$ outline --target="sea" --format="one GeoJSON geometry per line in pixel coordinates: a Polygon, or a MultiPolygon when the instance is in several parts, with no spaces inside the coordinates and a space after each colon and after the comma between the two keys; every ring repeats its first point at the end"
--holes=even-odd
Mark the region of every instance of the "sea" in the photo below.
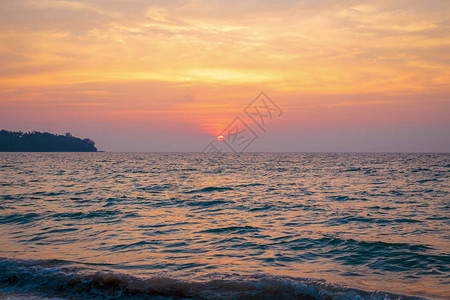
{"type": "Polygon", "coordinates": [[[179,153],[0,153],[0,299],[450,299],[450,154],[414,153],[179,153]]]}

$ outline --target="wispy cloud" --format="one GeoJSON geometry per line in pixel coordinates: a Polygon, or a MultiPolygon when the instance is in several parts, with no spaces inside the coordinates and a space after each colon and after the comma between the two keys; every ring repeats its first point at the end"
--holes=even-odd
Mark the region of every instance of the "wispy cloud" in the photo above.
{"type": "MultiPolygon", "coordinates": [[[[0,0],[0,87],[2,91],[0,105],[12,105],[28,99],[44,107],[55,106],[57,102],[66,107],[71,103],[80,109],[84,104],[100,114],[129,109],[142,111],[153,115],[186,112],[186,119],[198,118],[199,123],[211,123],[221,112],[232,111],[242,106],[240,102],[251,98],[256,91],[263,89],[276,92],[287,99],[285,105],[294,109],[307,103],[319,110],[328,107],[350,108],[363,106],[375,108],[392,100],[392,96],[420,94],[425,95],[449,95],[450,77],[450,3],[446,1],[316,1],[169,1],[116,1],[22,0],[12,1],[0,0]],[[329,103],[325,106],[305,100],[304,95],[356,95],[357,100],[329,103]],[[179,103],[184,95],[190,95],[197,100],[193,103],[179,103]],[[384,96],[375,101],[366,101],[367,94],[384,96]],[[227,98],[234,107],[228,107],[223,103],[227,98]]],[[[423,105],[429,105],[424,97],[423,105]]]]}

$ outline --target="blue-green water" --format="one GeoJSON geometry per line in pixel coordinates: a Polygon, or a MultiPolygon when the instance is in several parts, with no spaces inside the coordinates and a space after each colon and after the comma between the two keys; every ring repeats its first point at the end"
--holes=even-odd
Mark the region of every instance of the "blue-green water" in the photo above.
{"type": "Polygon", "coordinates": [[[288,299],[394,299],[411,296],[446,299],[450,294],[450,207],[449,186],[450,154],[357,154],[247,153],[243,154],[157,153],[0,153],[0,298],[48,298],[77,299],[127,298],[288,299]]]}

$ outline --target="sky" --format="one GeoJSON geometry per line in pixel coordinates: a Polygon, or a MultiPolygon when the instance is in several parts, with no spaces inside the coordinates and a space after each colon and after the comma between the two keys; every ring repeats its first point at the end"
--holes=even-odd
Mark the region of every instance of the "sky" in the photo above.
{"type": "Polygon", "coordinates": [[[0,129],[19,131],[44,131],[60,134],[69,132],[78,137],[93,139],[100,151],[201,151],[211,143],[228,151],[325,152],[450,152],[450,1],[392,1],[284,0],[236,1],[198,0],[184,1],[102,0],[80,1],[58,0],[0,0],[0,129]],[[253,137],[250,143],[237,148],[231,143],[238,141],[232,131],[236,118],[253,137]],[[224,141],[217,141],[217,135],[224,135],[224,141]]]}

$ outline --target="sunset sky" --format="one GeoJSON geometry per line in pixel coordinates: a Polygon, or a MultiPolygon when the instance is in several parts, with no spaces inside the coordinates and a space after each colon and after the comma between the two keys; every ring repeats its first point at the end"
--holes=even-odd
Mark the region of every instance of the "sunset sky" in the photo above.
{"type": "Polygon", "coordinates": [[[103,0],[81,1],[35,0],[0,0],[0,130],[45,131],[61,134],[69,132],[76,136],[92,138],[101,151],[200,151],[237,116],[250,123],[242,110],[263,90],[284,113],[268,125],[266,131],[253,128],[259,137],[246,151],[450,151],[450,1],[322,1],[263,0],[259,1],[179,1],[103,0]]]}

